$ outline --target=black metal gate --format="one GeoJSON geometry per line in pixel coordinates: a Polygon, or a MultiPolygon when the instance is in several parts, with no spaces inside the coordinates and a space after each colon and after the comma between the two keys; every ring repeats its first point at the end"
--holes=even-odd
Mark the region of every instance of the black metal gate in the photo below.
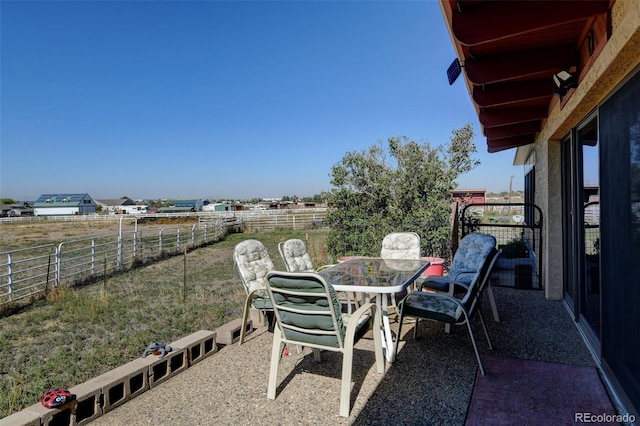
{"type": "Polygon", "coordinates": [[[503,251],[495,266],[491,278],[491,284],[495,286],[504,286],[525,289],[543,289],[542,274],[542,212],[539,207],[534,204],[524,203],[472,203],[463,207],[460,218],[462,236],[474,232],[480,232],[492,235],[497,239],[498,248],[503,251]]]}

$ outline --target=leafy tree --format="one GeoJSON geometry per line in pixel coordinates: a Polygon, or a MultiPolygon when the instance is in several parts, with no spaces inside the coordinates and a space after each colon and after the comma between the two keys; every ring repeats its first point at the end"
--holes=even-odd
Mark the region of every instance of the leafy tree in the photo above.
{"type": "Polygon", "coordinates": [[[413,231],[421,235],[422,255],[448,256],[451,238],[450,222],[451,192],[457,187],[456,180],[460,175],[471,170],[479,164],[471,155],[476,152],[471,124],[453,131],[449,144],[432,147],[429,143],[418,143],[405,137],[389,138],[385,147],[381,142],[364,151],[347,153],[340,162],[332,167],[331,174],[332,189],[328,194],[329,210],[327,220],[331,228],[327,241],[328,250],[333,256],[356,255],[378,255],[385,235],[391,232],[413,231]]]}
{"type": "Polygon", "coordinates": [[[0,203],[7,205],[17,204],[17,203],[14,199],[10,198],[0,198],[0,203]]]}

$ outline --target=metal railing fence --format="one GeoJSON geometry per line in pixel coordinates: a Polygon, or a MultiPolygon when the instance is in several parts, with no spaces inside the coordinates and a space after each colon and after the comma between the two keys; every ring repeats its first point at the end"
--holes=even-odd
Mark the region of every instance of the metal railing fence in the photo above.
{"type": "MultiPolygon", "coordinates": [[[[152,215],[111,215],[120,221],[121,225],[118,233],[65,241],[60,243],[0,252],[0,305],[40,296],[53,287],[68,285],[112,274],[140,264],[145,264],[164,257],[181,253],[186,249],[192,249],[221,239],[232,229],[254,232],[271,231],[284,228],[298,230],[319,228],[323,226],[326,209],[260,211],[207,212],[152,215]],[[198,219],[196,224],[155,227],[148,229],[138,229],[138,221],[160,218],[191,217],[195,215],[198,219]],[[122,219],[136,219],[135,231],[123,231],[122,219]]],[[[67,220],[86,220],[79,216],[69,216],[67,220]]]]}
{"type": "Polygon", "coordinates": [[[544,286],[542,280],[542,223],[543,219],[542,212],[537,205],[525,203],[499,204],[489,203],[475,203],[464,206],[460,218],[462,236],[472,232],[480,232],[492,235],[496,238],[498,247],[503,251],[497,261],[492,274],[492,285],[498,285],[522,288],[542,289],[544,286]]]}
{"type": "Polygon", "coordinates": [[[228,227],[236,225],[236,221],[225,219],[218,219],[204,223],[131,231],[67,241],[60,243],[9,251],[0,253],[0,305],[40,295],[53,287],[68,284],[73,284],[83,280],[107,275],[167,256],[181,253],[186,249],[190,249],[222,239],[227,232],[228,227]]]}

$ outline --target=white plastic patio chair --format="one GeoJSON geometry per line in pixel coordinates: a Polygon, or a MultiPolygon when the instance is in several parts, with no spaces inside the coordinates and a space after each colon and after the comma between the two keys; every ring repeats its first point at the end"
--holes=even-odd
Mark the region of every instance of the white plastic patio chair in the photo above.
{"type": "Polygon", "coordinates": [[[250,239],[240,242],[235,246],[233,255],[234,263],[237,269],[243,285],[247,294],[244,307],[241,333],[240,335],[239,344],[243,344],[246,332],[246,327],[251,307],[260,310],[267,320],[266,311],[273,311],[273,307],[267,295],[266,287],[267,279],[267,273],[276,269],[265,247],[260,241],[254,239],[250,239]]]}
{"type": "MultiPolygon", "coordinates": [[[[420,236],[414,232],[395,232],[386,235],[383,239],[380,257],[386,259],[420,259],[421,246],[420,245],[420,236]]],[[[397,299],[404,297],[405,292],[391,295],[391,305],[397,308],[397,299]]],[[[413,289],[413,284],[411,286],[413,289]]]]}
{"type": "Polygon", "coordinates": [[[324,265],[316,269],[314,265],[305,243],[302,239],[289,239],[278,244],[278,248],[286,268],[290,272],[318,272],[334,265],[324,265]]]}

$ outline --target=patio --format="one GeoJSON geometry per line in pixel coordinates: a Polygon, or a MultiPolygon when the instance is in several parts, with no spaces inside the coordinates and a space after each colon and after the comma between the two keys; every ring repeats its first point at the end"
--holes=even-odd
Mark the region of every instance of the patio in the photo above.
{"type": "MultiPolygon", "coordinates": [[[[423,320],[420,325],[417,341],[412,338],[413,324],[405,324],[396,362],[388,365],[385,375],[376,374],[372,349],[373,341],[366,336],[355,346],[353,375],[352,406],[349,419],[338,417],[341,365],[341,354],[323,352],[321,363],[315,363],[308,348],[301,355],[294,350],[280,363],[278,396],[272,401],[266,397],[272,334],[263,327],[248,336],[244,345],[227,346],[166,382],[146,392],[94,421],[95,425],[127,425],[168,424],[181,425],[204,424],[356,424],[417,424],[460,425],[465,423],[476,376],[477,365],[468,335],[464,327],[455,327],[451,335],[444,334],[442,325],[423,320]]],[[[486,299],[483,308],[494,350],[490,352],[477,323],[479,348],[482,353],[512,358],[594,367],[595,363],[562,302],[546,300],[542,291],[494,288],[502,323],[493,323],[486,299]]],[[[557,388],[550,382],[549,393],[565,395],[569,389],[557,388]]],[[[573,424],[573,416],[565,422],[573,424]]]]}

